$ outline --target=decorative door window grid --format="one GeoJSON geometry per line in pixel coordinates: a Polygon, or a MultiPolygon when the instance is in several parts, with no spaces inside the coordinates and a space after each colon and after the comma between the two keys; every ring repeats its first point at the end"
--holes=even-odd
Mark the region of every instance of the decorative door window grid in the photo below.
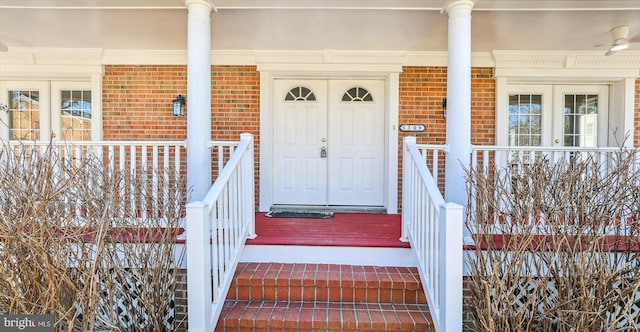
{"type": "MultiPolygon", "coordinates": [[[[8,118],[9,140],[41,140],[41,135],[42,122],[41,115],[41,108],[40,91],[36,90],[9,90],[8,95],[9,104],[8,107],[8,118]]],[[[92,101],[90,90],[60,90],[60,125],[62,140],[76,140],[80,141],[91,140],[92,101]]]]}
{"type": "Polygon", "coordinates": [[[598,95],[584,94],[566,94],[564,97],[564,125],[563,136],[564,146],[584,146],[593,147],[597,146],[598,138],[598,95]]]}
{"type": "Polygon", "coordinates": [[[40,91],[20,90],[9,91],[9,105],[8,114],[9,140],[40,140],[40,91]]]}
{"type": "MultiPolygon", "coordinates": [[[[341,101],[346,102],[373,102],[373,97],[367,89],[360,87],[353,87],[346,91],[342,96],[341,101]]],[[[286,95],[284,101],[316,101],[315,94],[308,88],[303,86],[299,86],[291,89],[286,95]]]]}
{"type": "Polygon", "coordinates": [[[83,90],[63,90],[61,93],[61,123],[62,139],[67,140],[91,140],[91,120],[92,116],[91,107],[91,91],[83,90]]]}
{"type": "Polygon", "coordinates": [[[510,146],[537,146],[541,145],[542,139],[542,95],[538,94],[511,94],[509,97],[509,127],[508,138],[510,146]]]}

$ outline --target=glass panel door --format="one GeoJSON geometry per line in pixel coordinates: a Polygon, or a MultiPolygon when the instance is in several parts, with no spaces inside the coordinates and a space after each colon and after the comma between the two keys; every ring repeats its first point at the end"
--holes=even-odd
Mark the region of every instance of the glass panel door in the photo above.
{"type": "Polygon", "coordinates": [[[508,141],[510,146],[537,146],[541,145],[542,139],[542,94],[509,94],[509,118],[508,141]]]}
{"type": "Polygon", "coordinates": [[[93,130],[94,106],[92,101],[93,99],[90,83],[86,82],[51,82],[52,111],[52,127],[55,134],[60,140],[71,141],[85,141],[90,140],[94,137],[93,130]]]}
{"type": "Polygon", "coordinates": [[[7,106],[8,112],[0,112],[0,138],[7,140],[40,140],[47,141],[51,139],[68,141],[73,140],[90,140],[95,139],[96,124],[92,121],[95,116],[91,86],[90,82],[36,81],[0,81],[0,103],[7,106]]]}
{"type": "Polygon", "coordinates": [[[507,90],[508,96],[506,105],[507,111],[505,128],[508,132],[499,134],[507,139],[505,143],[504,138],[498,139],[498,145],[521,146],[548,146],[551,142],[552,106],[552,91],[551,86],[545,85],[510,85],[507,90]]]}
{"type": "Polygon", "coordinates": [[[8,124],[9,130],[9,140],[40,140],[40,94],[38,90],[11,90],[9,93],[8,124]]]}
{"type": "Polygon", "coordinates": [[[51,134],[49,105],[49,87],[47,82],[0,82],[0,103],[7,105],[7,111],[0,115],[0,137],[9,140],[48,140],[51,134]]]}
{"type": "Polygon", "coordinates": [[[61,139],[66,140],[91,140],[91,120],[92,116],[91,91],[85,90],[60,90],[61,101],[60,105],[61,127],[61,139]]]}
{"type": "Polygon", "coordinates": [[[554,92],[555,98],[554,127],[555,144],[570,147],[588,147],[607,146],[608,92],[608,86],[570,86],[556,86],[554,92]]]}

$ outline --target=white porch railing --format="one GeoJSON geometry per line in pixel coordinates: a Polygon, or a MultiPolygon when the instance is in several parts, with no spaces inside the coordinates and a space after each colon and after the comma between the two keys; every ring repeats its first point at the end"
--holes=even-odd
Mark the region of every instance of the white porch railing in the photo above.
{"type": "MultiPolygon", "coordinates": [[[[158,206],[171,205],[163,203],[170,199],[166,184],[180,176],[181,169],[185,155],[185,145],[183,141],[41,141],[5,141],[5,146],[13,151],[12,155],[17,159],[10,162],[17,162],[28,163],[31,157],[37,154],[49,153],[57,155],[77,166],[82,165],[90,155],[103,163],[99,167],[104,167],[106,174],[112,174],[116,171],[130,173],[135,181],[120,186],[122,196],[129,198],[128,207],[129,211],[122,211],[122,216],[136,215],[141,218],[146,219],[148,213],[156,207],[144,206],[149,202],[153,202],[158,206]],[[131,193],[138,192],[134,186],[145,186],[144,194],[150,194],[152,199],[142,199],[131,193]]],[[[83,206],[78,201],[75,207],[80,218],[83,206]]],[[[7,158],[9,154],[3,154],[2,159],[7,158]]],[[[65,173],[61,170],[58,175],[65,173]]]]}
{"type": "MultiPolygon", "coordinates": [[[[551,162],[577,160],[585,160],[588,158],[598,162],[601,167],[600,171],[607,171],[611,161],[616,159],[619,153],[629,151],[625,148],[611,147],[555,147],[533,146],[492,146],[483,145],[479,146],[472,146],[471,166],[474,170],[479,164],[484,167],[497,166],[508,166],[515,160],[525,161],[534,160],[538,157],[543,156],[551,162]]],[[[640,159],[636,163],[635,170],[640,170],[640,159]]]]}
{"type": "Polygon", "coordinates": [[[220,172],[216,180],[202,201],[198,201],[187,204],[187,253],[188,321],[189,331],[213,331],[220,313],[247,238],[255,238],[255,221],[253,136],[249,134],[242,134],[240,142],[220,172]]]}
{"type": "MultiPolygon", "coordinates": [[[[627,158],[633,154],[633,148],[605,147],[556,147],[534,146],[472,146],[471,169],[484,172],[495,172],[501,169],[515,170],[511,166],[532,163],[541,156],[552,163],[561,162],[593,162],[593,170],[589,170],[584,174],[589,176],[589,172],[597,172],[602,176],[608,175],[616,167],[621,158],[627,158]]],[[[635,154],[630,167],[634,174],[640,173],[640,154],[635,154]]],[[[607,228],[602,231],[613,235],[621,229],[613,224],[611,228],[607,228]]],[[[624,221],[622,225],[631,225],[632,219],[628,216],[619,216],[624,221]]],[[[531,221],[537,220],[538,216],[530,216],[531,221]]],[[[468,226],[475,232],[473,224],[468,226]]],[[[500,233],[497,226],[494,231],[500,233]]],[[[504,185],[511,185],[507,180],[504,185]]],[[[623,226],[622,235],[626,232],[623,226]]],[[[499,222],[504,224],[504,219],[499,222]]],[[[471,201],[472,206],[476,203],[471,201]]],[[[494,218],[500,217],[496,214],[494,218]]],[[[471,196],[475,196],[472,191],[471,196]]]]}
{"type": "Polygon", "coordinates": [[[417,147],[420,152],[426,163],[427,169],[429,169],[433,178],[441,192],[442,193],[444,189],[444,171],[446,168],[446,154],[448,151],[448,145],[444,144],[417,144],[417,147]]]}
{"type": "Polygon", "coordinates": [[[437,331],[457,332],[462,331],[462,288],[463,254],[463,207],[453,203],[446,203],[426,165],[426,161],[419,149],[415,137],[406,137],[404,141],[403,155],[402,216],[402,241],[409,241],[418,259],[418,268],[429,306],[432,319],[437,331]]]}

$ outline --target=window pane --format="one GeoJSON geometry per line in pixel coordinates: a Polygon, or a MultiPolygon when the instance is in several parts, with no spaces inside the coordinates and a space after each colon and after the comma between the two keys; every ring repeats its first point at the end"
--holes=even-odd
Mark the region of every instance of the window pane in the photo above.
{"type": "Polygon", "coordinates": [[[566,94],[564,97],[565,103],[564,108],[565,112],[563,128],[564,128],[564,146],[583,146],[592,147],[597,145],[598,113],[598,95],[576,94],[566,94]]]}
{"type": "Polygon", "coordinates": [[[15,90],[9,92],[9,108],[8,112],[9,118],[9,140],[40,140],[40,124],[39,91],[21,91],[15,90]]]}
{"type": "Polygon", "coordinates": [[[314,94],[310,89],[303,86],[299,86],[290,90],[285,97],[284,101],[315,101],[316,99],[315,95],[314,94]]]}
{"type": "Polygon", "coordinates": [[[536,94],[513,94],[509,96],[509,145],[516,146],[520,146],[541,145],[540,139],[542,131],[542,95],[536,94]]]}
{"type": "Polygon", "coordinates": [[[360,87],[353,87],[344,93],[340,101],[347,102],[372,102],[373,98],[369,91],[364,88],[360,87]]]}
{"type": "Polygon", "coordinates": [[[78,90],[63,90],[61,93],[61,128],[63,140],[90,140],[91,136],[91,128],[92,108],[90,96],[92,91],[78,90]]]}

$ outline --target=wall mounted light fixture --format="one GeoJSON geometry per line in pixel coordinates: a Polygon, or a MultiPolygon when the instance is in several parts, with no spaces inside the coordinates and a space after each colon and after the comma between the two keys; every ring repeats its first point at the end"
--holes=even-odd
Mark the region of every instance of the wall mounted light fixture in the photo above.
{"type": "Polygon", "coordinates": [[[442,101],[442,103],[443,115],[445,119],[447,116],[447,98],[443,98],[442,101]]]}
{"type": "Polygon", "coordinates": [[[182,95],[179,95],[172,101],[173,105],[173,115],[176,116],[185,116],[186,100],[182,95]]]}

